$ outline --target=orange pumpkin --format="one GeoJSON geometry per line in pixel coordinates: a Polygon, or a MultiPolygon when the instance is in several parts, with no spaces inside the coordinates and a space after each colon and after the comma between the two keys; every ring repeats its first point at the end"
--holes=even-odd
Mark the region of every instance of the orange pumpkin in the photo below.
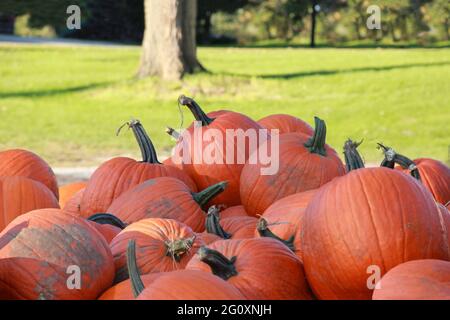
{"type": "Polygon", "coordinates": [[[223,239],[234,239],[253,238],[255,230],[258,219],[254,217],[246,216],[237,216],[225,218],[221,218],[222,213],[217,206],[211,206],[208,211],[205,225],[206,233],[214,234],[218,236],[223,239]]]}
{"type": "Polygon", "coordinates": [[[77,192],[68,200],[63,208],[64,211],[69,213],[86,217],[86,218],[90,215],[84,214],[86,215],[82,215],[80,208],[81,199],[82,199],[85,189],[82,189],[77,192]]]}
{"type": "Polygon", "coordinates": [[[263,128],[270,129],[279,129],[279,134],[290,133],[296,132],[305,134],[311,137],[314,133],[314,130],[309,124],[302,120],[298,118],[291,115],[285,114],[272,114],[257,121],[263,128]]]}
{"type": "Polygon", "coordinates": [[[87,182],[75,182],[73,183],[67,184],[59,188],[59,203],[61,208],[64,208],[67,202],[80,190],[85,188],[87,184],[87,182]]]}
{"type": "Polygon", "coordinates": [[[108,244],[111,243],[112,239],[116,237],[126,226],[126,224],[116,217],[110,214],[106,213],[99,213],[87,218],[87,219],[91,225],[97,229],[102,235],[104,237],[108,244]]]}

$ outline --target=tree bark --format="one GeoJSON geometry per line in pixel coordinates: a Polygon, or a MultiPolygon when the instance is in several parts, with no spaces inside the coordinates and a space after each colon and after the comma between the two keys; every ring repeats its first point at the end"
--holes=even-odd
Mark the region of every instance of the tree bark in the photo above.
{"type": "Polygon", "coordinates": [[[145,24],[145,28],[142,46],[143,49],[140,66],[138,73],[139,78],[150,76],[157,76],[167,80],[176,80],[181,78],[186,73],[190,73],[203,69],[196,56],[196,35],[195,30],[197,7],[197,0],[144,0],[145,24]]]}

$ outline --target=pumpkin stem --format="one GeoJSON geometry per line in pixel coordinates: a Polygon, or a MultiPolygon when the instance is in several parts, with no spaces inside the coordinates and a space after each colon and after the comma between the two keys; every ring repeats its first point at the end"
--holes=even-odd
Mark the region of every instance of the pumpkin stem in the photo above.
{"type": "Polygon", "coordinates": [[[117,131],[117,136],[125,125],[129,127],[127,128],[131,128],[133,132],[141,151],[142,156],[143,160],[142,161],[147,163],[160,164],[159,160],[158,162],[156,151],[152,142],[139,120],[133,119],[121,126],[117,131]]]}
{"type": "Polygon", "coordinates": [[[181,95],[178,100],[179,104],[183,105],[188,107],[191,112],[194,116],[196,120],[201,122],[202,126],[207,126],[213,122],[215,118],[209,118],[204,112],[198,104],[191,98],[181,95]]]}
{"type": "Polygon", "coordinates": [[[140,276],[140,272],[136,260],[136,243],[134,239],[129,240],[127,249],[126,253],[127,263],[128,272],[132,287],[132,290],[135,298],[137,298],[139,295],[145,288],[144,284],[140,276]]]}
{"type": "Polygon", "coordinates": [[[382,162],[380,166],[393,169],[396,164],[400,165],[403,169],[407,169],[414,178],[421,181],[420,174],[418,169],[415,163],[410,159],[400,154],[396,153],[393,149],[382,144],[378,142],[378,149],[382,149],[385,157],[382,162]]]}
{"type": "Polygon", "coordinates": [[[317,117],[314,117],[315,123],[315,130],[313,136],[309,138],[309,140],[303,145],[312,153],[314,153],[319,154],[323,156],[326,156],[325,142],[326,140],[326,125],[324,121],[317,117]]]}
{"type": "Polygon", "coordinates": [[[202,208],[211,200],[219,194],[224,191],[228,183],[227,181],[223,181],[210,186],[203,190],[196,193],[192,193],[192,195],[194,199],[202,208]]]}
{"type": "Polygon", "coordinates": [[[170,127],[166,127],[166,130],[165,130],[167,134],[171,136],[175,139],[178,140],[180,137],[180,133],[175,130],[175,129],[170,127]]]}
{"type": "Polygon", "coordinates": [[[227,280],[232,277],[238,274],[234,264],[236,260],[236,256],[234,256],[230,259],[226,258],[223,254],[218,251],[205,247],[201,247],[197,252],[201,261],[209,265],[211,269],[213,274],[223,279],[223,280],[227,280]]]}
{"type": "Polygon", "coordinates": [[[117,217],[111,214],[107,213],[97,213],[87,218],[87,220],[88,220],[101,224],[107,224],[112,225],[121,229],[124,229],[127,225],[121,220],[117,217]]]}
{"type": "Polygon", "coordinates": [[[219,215],[220,211],[219,207],[213,205],[208,209],[206,221],[205,226],[206,231],[209,233],[214,234],[224,239],[230,239],[232,235],[228,233],[221,227],[220,223],[220,219],[219,215]]]}
{"type": "Polygon", "coordinates": [[[267,220],[262,217],[261,217],[258,222],[257,226],[257,230],[260,236],[263,237],[267,237],[275,239],[281,242],[287,246],[291,251],[295,251],[294,241],[295,235],[292,235],[289,239],[285,240],[281,238],[276,235],[269,229],[269,225],[267,221],[267,220]]]}
{"type": "Polygon", "coordinates": [[[194,235],[193,237],[187,238],[182,239],[168,240],[165,242],[166,248],[166,256],[172,257],[176,262],[180,262],[181,259],[183,255],[189,251],[192,247],[194,242],[195,242],[196,236],[194,235]]]}
{"type": "Polygon", "coordinates": [[[355,142],[350,139],[349,139],[345,142],[344,146],[344,150],[345,162],[347,170],[348,173],[352,170],[360,169],[365,167],[364,162],[361,157],[358,151],[357,152],[357,147],[362,143],[362,139],[360,142],[355,142]]]}

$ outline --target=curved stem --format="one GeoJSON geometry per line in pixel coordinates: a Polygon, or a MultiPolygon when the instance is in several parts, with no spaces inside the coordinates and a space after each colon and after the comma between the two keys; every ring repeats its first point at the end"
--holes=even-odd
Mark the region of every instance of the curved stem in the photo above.
{"type": "Polygon", "coordinates": [[[182,239],[168,240],[165,242],[166,248],[166,256],[172,257],[176,262],[180,262],[182,256],[190,250],[195,242],[196,236],[191,236],[193,237],[182,239]]]}
{"type": "Polygon", "coordinates": [[[206,247],[202,247],[197,251],[201,261],[209,265],[211,269],[213,274],[223,279],[223,280],[227,280],[232,277],[238,274],[238,273],[234,265],[236,258],[235,256],[230,259],[226,258],[224,255],[217,251],[206,247]]]}
{"type": "Polygon", "coordinates": [[[276,235],[269,229],[267,220],[261,217],[258,222],[257,226],[257,230],[260,236],[263,237],[269,237],[277,240],[281,242],[287,246],[291,251],[295,251],[294,240],[296,235],[292,235],[289,239],[285,240],[281,238],[276,235]]]}
{"type": "Polygon", "coordinates": [[[107,213],[97,213],[87,218],[87,220],[88,220],[101,224],[107,224],[112,225],[121,229],[124,229],[127,225],[121,220],[117,217],[111,214],[107,213]]]}
{"type": "Polygon", "coordinates": [[[160,164],[157,157],[156,151],[152,142],[139,120],[133,119],[123,125],[118,129],[117,134],[119,134],[121,129],[126,125],[131,128],[138,144],[140,148],[143,160],[142,161],[147,163],[160,164]]]}
{"type": "Polygon", "coordinates": [[[222,238],[223,239],[230,239],[232,235],[228,233],[221,227],[220,223],[220,219],[219,215],[220,211],[218,207],[216,206],[211,206],[208,210],[208,211],[205,224],[205,228],[208,233],[214,234],[222,238]]]}
{"type": "Polygon", "coordinates": [[[344,146],[344,150],[345,162],[347,170],[347,172],[365,167],[364,162],[361,157],[358,151],[357,152],[357,147],[362,143],[362,139],[360,142],[355,142],[349,139],[345,142],[344,146]]]}
{"type": "Polygon", "coordinates": [[[314,135],[311,137],[309,139],[304,145],[311,153],[314,153],[322,155],[322,156],[326,156],[325,142],[326,140],[326,126],[325,122],[317,117],[314,117],[315,123],[315,128],[314,135]]]}
{"type": "Polygon", "coordinates": [[[229,182],[223,181],[208,187],[205,189],[196,193],[192,193],[192,195],[195,201],[203,208],[208,202],[219,194],[224,191],[228,183],[229,182]]]}
{"type": "Polygon", "coordinates": [[[189,108],[191,112],[194,116],[196,120],[201,122],[202,126],[207,126],[213,122],[215,118],[209,118],[204,112],[198,104],[191,98],[181,95],[178,100],[179,104],[186,106],[189,108]]]}
{"type": "Polygon", "coordinates": [[[137,298],[139,295],[145,288],[144,284],[140,276],[140,272],[137,265],[136,258],[136,243],[134,239],[133,240],[129,240],[127,249],[126,253],[127,263],[128,272],[132,287],[132,290],[135,298],[137,298]]]}
{"type": "Polygon", "coordinates": [[[410,174],[417,180],[421,181],[420,173],[415,163],[410,159],[400,154],[396,153],[393,149],[382,144],[378,142],[378,145],[383,151],[385,157],[382,162],[380,166],[387,167],[393,169],[396,164],[400,165],[403,169],[409,170],[410,174]]]}

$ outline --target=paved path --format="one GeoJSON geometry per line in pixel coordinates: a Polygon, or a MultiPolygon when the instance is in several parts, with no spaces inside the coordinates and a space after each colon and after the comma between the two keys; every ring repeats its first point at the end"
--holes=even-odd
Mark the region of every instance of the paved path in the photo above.
{"type": "Polygon", "coordinates": [[[24,44],[45,45],[68,46],[89,46],[112,47],[136,47],[136,45],[132,45],[103,41],[81,40],[76,39],[56,38],[25,37],[23,37],[12,35],[8,35],[0,34],[0,44],[24,44]]]}

